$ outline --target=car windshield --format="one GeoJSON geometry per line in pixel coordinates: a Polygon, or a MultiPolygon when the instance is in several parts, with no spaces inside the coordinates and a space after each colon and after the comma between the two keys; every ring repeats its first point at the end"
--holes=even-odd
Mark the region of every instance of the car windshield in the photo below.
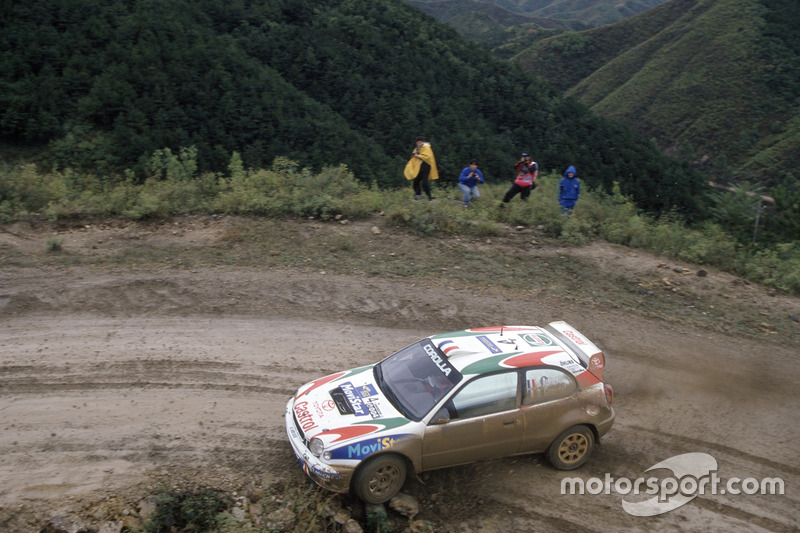
{"type": "Polygon", "coordinates": [[[444,354],[428,339],[424,339],[394,354],[375,366],[374,370],[376,381],[387,397],[402,414],[415,421],[420,420],[461,381],[462,375],[449,362],[444,354]]]}

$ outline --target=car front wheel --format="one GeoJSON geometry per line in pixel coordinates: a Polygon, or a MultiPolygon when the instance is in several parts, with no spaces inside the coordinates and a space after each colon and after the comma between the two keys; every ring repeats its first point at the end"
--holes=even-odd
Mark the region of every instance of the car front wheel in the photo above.
{"type": "Polygon", "coordinates": [[[397,494],[402,487],[406,479],[407,468],[403,459],[395,455],[383,455],[371,459],[358,470],[353,481],[353,490],[360,499],[369,504],[378,504],[388,501],[397,494]]]}
{"type": "Polygon", "coordinates": [[[591,430],[585,426],[579,425],[570,428],[561,433],[553,442],[548,451],[548,457],[553,466],[561,470],[570,470],[578,468],[589,458],[594,446],[594,436],[591,430]]]}

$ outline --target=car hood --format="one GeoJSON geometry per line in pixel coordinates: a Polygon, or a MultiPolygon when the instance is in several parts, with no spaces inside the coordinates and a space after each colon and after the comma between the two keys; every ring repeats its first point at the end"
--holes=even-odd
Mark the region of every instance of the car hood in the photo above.
{"type": "Polygon", "coordinates": [[[411,422],[400,414],[388,400],[376,383],[373,372],[373,365],[333,374],[306,384],[299,389],[293,403],[294,414],[296,422],[306,439],[321,438],[329,443],[337,443],[407,424],[411,422]]]}

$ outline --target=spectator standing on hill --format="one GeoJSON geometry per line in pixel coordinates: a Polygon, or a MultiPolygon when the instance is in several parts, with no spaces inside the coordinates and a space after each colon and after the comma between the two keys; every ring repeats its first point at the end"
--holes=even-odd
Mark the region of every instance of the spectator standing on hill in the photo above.
{"type": "Polygon", "coordinates": [[[422,137],[418,137],[416,141],[416,146],[413,151],[411,157],[407,163],[404,170],[404,176],[409,180],[413,180],[412,186],[415,194],[414,199],[423,199],[422,192],[426,195],[429,201],[433,199],[429,183],[429,180],[437,180],[439,176],[433,151],[431,145],[422,137]]]}
{"type": "Polygon", "coordinates": [[[575,166],[569,166],[562,177],[559,182],[559,203],[562,205],[562,214],[571,214],[580,195],[580,181],[577,177],[577,172],[575,166]]]}
{"type": "Polygon", "coordinates": [[[529,197],[532,190],[536,187],[535,180],[538,175],[538,165],[527,152],[523,152],[521,157],[514,166],[516,177],[510,188],[504,196],[500,208],[509,202],[519,192],[521,200],[526,201],[529,197]]]}
{"type": "Polygon", "coordinates": [[[482,173],[478,168],[478,163],[476,159],[472,159],[469,166],[465,167],[461,172],[458,179],[458,187],[463,193],[463,207],[468,207],[470,201],[477,199],[481,196],[476,185],[484,183],[484,178],[482,173]]]}

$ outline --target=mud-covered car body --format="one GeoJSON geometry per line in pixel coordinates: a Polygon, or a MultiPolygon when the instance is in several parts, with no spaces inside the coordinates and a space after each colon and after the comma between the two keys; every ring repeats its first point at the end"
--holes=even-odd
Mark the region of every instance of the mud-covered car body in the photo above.
{"type": "Polygon", "coordinates": [[[392,497],[400,488],[408,471],[419,472],[492,458],[549,451],[551,460],[558,468],[573,469],[585,461],[594,443],[611,428],[614,418],[611,388],[602,381],[605,356],[593,343],[565,322],[553,322],[544,328],[525,326],[502,326],[481,328],[438,334],[421,340],[375,364],[336,373],[302,385],[287,405],[285,420],[291,444],[306,473],[321,486],[341,493],[353,488],[362,499],[376,503],[392,497]]]}

